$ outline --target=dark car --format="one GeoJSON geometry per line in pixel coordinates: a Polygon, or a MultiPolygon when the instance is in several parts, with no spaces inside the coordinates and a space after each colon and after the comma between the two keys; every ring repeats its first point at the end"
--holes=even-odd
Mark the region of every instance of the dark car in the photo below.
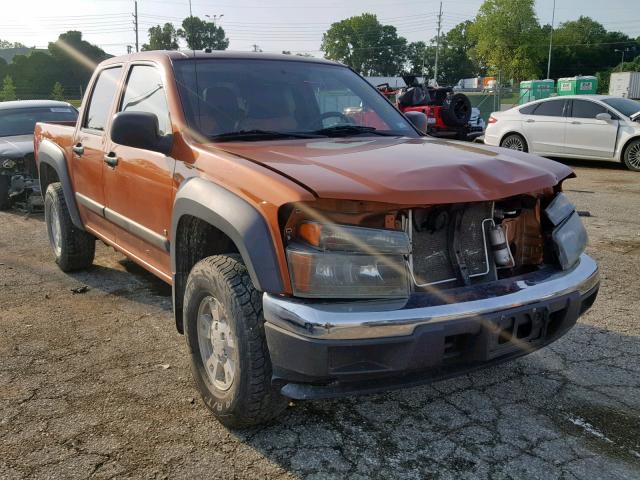
{"type": "Polygon", "coordinates": [[[8,209],[15,201],[22,201],[28,209],[40,206],[42,202],[33,151],[33,133],[36,122],[62,123],[71,125],[75,124],[78,114],[77,109],[67,102],[48,100],[26,100],[17,101],[0,102],[0,210],[8,209]]]}

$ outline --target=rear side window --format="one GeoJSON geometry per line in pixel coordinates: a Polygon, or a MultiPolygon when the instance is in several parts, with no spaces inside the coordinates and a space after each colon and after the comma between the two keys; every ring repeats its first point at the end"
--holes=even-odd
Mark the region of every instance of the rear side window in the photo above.
{"type": "Polygon", "coordinates": [[[117,67],[103,70],[99,75],[92,93],[86,115],[84,121],[83,127],[94,130],[104,131],[107,123],[108,117],[117,89],[122,67],[117,67]]]}
{"type": "Polygon", "coordinates": [[[528,105],[519,109],[519,113],[527,115],[533,114],[535,109],[539,106],[539,103],[533,103],[535,104],[528,105]]]}
{"type": "Polygon", "coordinates": [[[163,85],[159,72],[155,67],[148,65],[134,65],[131,70],[125,90],[120,111],[129,111],[153,113],[158,117],[159,129],[159,134],[164,135],[171,132],[171,127],[168,108],[165,91],[163,85]]]}
{"type": "Polygon", "coordinates": [[[594,119],[598,113],[609,113],[605,107],[590,101],[580,100],[573,100],[572,113],[571,117],[578,118],[583,118],[594,119]]]}
{"type": "Polygon", "coordinates": [[[553,100],[545,102],[541,102],[535,110],[534,114],[544,116],[554,116],[559,117],[563,116],[564,99],[560,100],[553,100]]]}

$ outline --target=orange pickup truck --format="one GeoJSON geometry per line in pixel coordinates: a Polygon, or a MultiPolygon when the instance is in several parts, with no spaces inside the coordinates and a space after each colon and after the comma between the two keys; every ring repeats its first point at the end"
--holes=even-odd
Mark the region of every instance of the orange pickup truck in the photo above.
{"type": "Polygon", "coordinates": [[[323,60],[293,56],[223,52],[148,52],[108,59],[97,67],[89,86],[76,127],[37,123],[34,142],[45,206],[46,227],[57,264],[65,271],[91,267],[98,238],[172,285],[176,327],[186,336],[196,383],[208,408],[226,425],[251,425],[274,417],[293,399],[326,398],[420,384],[511,359],[544,346],[562,336],[594,302],[599,286],[598,265],[584,253],[587,235],[574,206],[561,191],[563,181],[573,176],[571,169],[553,161],[515,151],[430,138],[421,133],[419,119],[400,113],[373,87],[346,66],[323,60]]]}

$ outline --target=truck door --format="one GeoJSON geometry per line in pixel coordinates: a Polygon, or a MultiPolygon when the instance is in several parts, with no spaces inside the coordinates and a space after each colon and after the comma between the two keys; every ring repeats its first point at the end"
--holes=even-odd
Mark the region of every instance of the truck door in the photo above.
{"type": "Polygon", "coordinates": [[[103,186],[103,175],[104,157],[109,139],[106,135],[107,125],[113,109],[122,73],[122,66],[107,67],[98,74],[86,104],[80,124],[76,131],[71,154],[71,170],[76,198],[83,221],[88,228],[110,240],[114,239],[113,225],[104,219],[103,210],[105,203],[105,198],[103,186]]]}
{"type": "MultiPolygon", "coordinates": [[[[116,144],[112,142],[107,153],[112,161],[104,166],[106,203],[105,216],[114,223],[116,231],[116,243],[152,269],[157,275],[166,279],[171,279],[170,258],[168,248],[168,233],[171,229],[171,216],[173,197],[173,176],[175,160],[164,154],[139,148],[116,144]]],[[[126,80],[116,112],[133,111],[154,113],[158,118],[160,134],[172,134],[171,123],[163,80],[160,70],[152,63],[137,63],[130,66],[126,76],[126,80]]]]}

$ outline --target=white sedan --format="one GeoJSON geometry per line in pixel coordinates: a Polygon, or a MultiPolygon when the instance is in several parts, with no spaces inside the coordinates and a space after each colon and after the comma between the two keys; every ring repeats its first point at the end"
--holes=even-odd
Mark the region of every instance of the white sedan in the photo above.
{"type": "Polygon", "coordinates": [[[556,97],[535,101],[501,112],[491,113],[485,133],[484,143],[537,154],[543,156],[622,161],[627,168],[634,171],[640,171],[640,102],[625,98],[599,95],[581,95],[556,97]]]}

